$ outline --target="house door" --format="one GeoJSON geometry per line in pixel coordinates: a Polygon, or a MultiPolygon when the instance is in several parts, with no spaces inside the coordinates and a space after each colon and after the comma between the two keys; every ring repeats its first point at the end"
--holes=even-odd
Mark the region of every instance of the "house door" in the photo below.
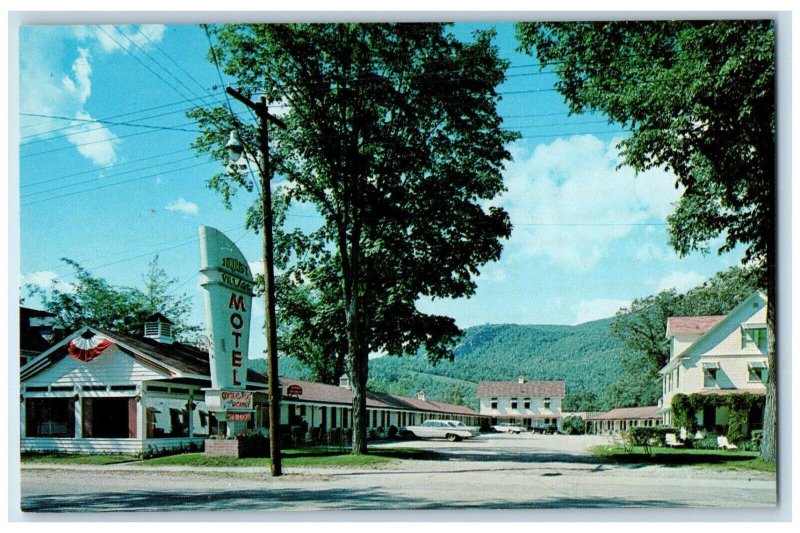
{"type": "Polygon", "coordinates": [[[712,431],[715,429],[716,421],[716,408],[713,406],[705,406],[703,409],[703,426],[705,430],[712,431]]]}

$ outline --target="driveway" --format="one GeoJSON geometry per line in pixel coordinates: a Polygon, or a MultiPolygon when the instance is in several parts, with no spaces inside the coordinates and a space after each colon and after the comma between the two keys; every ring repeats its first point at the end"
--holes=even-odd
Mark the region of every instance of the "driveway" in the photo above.
{"type": "MultiPolygon", "coordinates": [[[[711,470],[694,467],[668,467],[653,465],[602,465],[587,453],[591,446],[608,442],[603,436],[517,435],[486,435],[456,443],[430,440],[380,444],[374,447],[398,446],[431,449],[444,454],[445,461],[402,461],[384,467],[365,469],[333,468],[285,468],[285,475],[273,480],[264,469],[229,469],[145,468],[133,465],[63,469],[46,466],[25,466],[22,470],[22,510],[30,512],[159,511],[254,511],[415,510],[535,510],[585,508],[666,508],[675,507],[728,508],[727,514],[709,509],[707,517],[719,520],[730,516],[730,509],[772,508],[776,501],[775,474],[711,470]]],[[[413,519],[421,515],[400,513],[401,520],[413,519]]]]}

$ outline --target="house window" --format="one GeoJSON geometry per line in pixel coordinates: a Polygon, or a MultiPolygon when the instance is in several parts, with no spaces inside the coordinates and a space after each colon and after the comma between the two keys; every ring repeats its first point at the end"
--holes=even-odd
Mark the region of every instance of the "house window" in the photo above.
{"type": "Polygon", "coordinates": [[[551,399],[549,398],[544,398],[544,408],[546,409],[550,409],[551,405],[551,399]]]}
{"type": "Polygon", "coordinates": [[[531,405],[531,400],[528,398],[526,398],[523,403],[524,409],[530,409],[531,405]]]}
{"type": "Polygon", "coordinates": [[[31,437],[74,437],[75,420],[74,415],[74,398],[29,398],[25,400],[26,416],[26,436],[31,437]]]}
{"type": "Polygon", "coordinates": [[[675,388],[678,389],[679,389],[680,385],[680,367],[676,368],[675,388]]]}
{"type": "Polygon", "coordinates": [[[704,370],[704,382],[703,386],[707,388],[712,388],[717,386],[717,376],[718,368],[710,367],[705,367],[704,370]]]}
{"type": "MultiPolygon", "coordinates": [[[[82,403],[83,438],[136,438],[136,402],[134,398],[115,398],[83,398],[82,403]]],[[[181,411],[170,409],[170,419],[174,425],[172,429],[176,435],[183,434],[183,427],[181,411]],[[178,413],[173,415],[173,411],[178,413]]]]}
{"type": "Polygon", "coordinates": [[[516,398],[512,398],[511,401],[511,408],[513,409],[517,409],[518,401],[518,399],[516,398]]]}
{"type": "Polygon", "coordinates": [[[497,409],[498,407],[498,398],[491,398],[491,409],[497,409]]]}
{"type": "Polygon", "coordinates": [[[755,347],[762,351],[766,351],[767,339],[767,332],[766,327],[743,327],[742,334],[742,348],[755,347]]]}
{"type": "Polygon", "coordinates": [[[766,380],[767,370],[766,366],[762,363],[751,363],[748,367],[748,382],[765,382],[766,380]]]}

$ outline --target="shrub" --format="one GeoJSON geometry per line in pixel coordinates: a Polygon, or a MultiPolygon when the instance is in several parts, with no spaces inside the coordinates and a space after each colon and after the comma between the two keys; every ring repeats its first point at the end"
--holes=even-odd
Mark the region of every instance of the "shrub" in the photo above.
{"type": "Polygon", "coordinates": [[[562,432],[569,435],[578,434],[576,435],[585,434],[585,429],[584,422],[582,418],[577,416],[571,416],[566,418],[563,422],[562,427],[562,432]]]}
{"type": "Polygon", "coordinates": [[[693,442],[693,447],[699,449],[718,449],[717,435],[708,433],[705,438],[697,440],[693,442]]]}
{"type": "Polygon", "coordinates": [[[763,430],[755,430],[751,432],[751,440],[760,448],[762,438],[763,434],[763,430]]]}
{"type": "Polygon", "coordinates": [[[635,426],[630,429],[629,436],[631,443],[637,446],[644,446],[648,445],[665,446],[665,435],[668,433],[678,433],[677,429],[667,426],[635,426]]]}
{"type": "Polygon", "coordinates": [[[396,426],[392,425],[389,428],[388,432],[388,436],[389,438],[393,438],[397,436],[398,432],[398,428],[396,426]]]}

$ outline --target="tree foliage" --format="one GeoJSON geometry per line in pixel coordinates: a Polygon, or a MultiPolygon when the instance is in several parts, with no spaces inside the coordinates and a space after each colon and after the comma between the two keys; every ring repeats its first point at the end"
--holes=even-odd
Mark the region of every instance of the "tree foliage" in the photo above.
{"type": "MultiPolygon", "coordinates": [[[[296,234],[289,236],[299,245],[285,282],[308,286],[296,294],[310,304],[339,298],[340,308],[311,316],[308,305],[300,305],[297,325],[324,322],[328,332],[341,331],[346,341],[346,363],[354,392],[354,453],[366,453],[366,384],[369,353],[414,354],[422,345],[433,360],[448,358],[460,331],[452,318],[422,313],[414,305],[419,297],[446,298],[472,295],[480,266],[500,257],[501,239],[510,235],[510,223],[505,210],[485,205],[503,190],[501,169],[510,156],[504,145],[516,136],[500,129],[495,87],[503,81],[506,63],[500,59],[489,32],[476,33],[473,43],[458,42],[442,24],[273,24],[222,26],[213,30],[219,45],[215,51],[227,74],[236,78],[243,93],[264,92],[270,102],[284,103],[286,130],[275,132],[274,159],[277,170],[289,184],[278,192],[285,201],[313,205],[325,223],[305,240],[296,234]]],[[[196,149],[222,157],[229,128],[236,127],[245,143],[255,147],[255,133],[221,107],[192,112],[204,132],[195,143],[196,149]]],[[[227,201],[241,188],[252,189],[245,176],[221,173],[209,182],[227,201]]],[[[318,353],[337,358],[335,341],[318,353]]],[[[296,344],[309,344],[299,338],[306,327],[296,327],[296,344]]],[[[250,221],[259,219],[258,207],[250,208],[250,221]]]]}
{"type": "Polygon", "coordinates": [[[660,167],[673,172],[684,193],[668,220],[671,244],[682,256],[694,250],[708,251],[716,238],[724,239],[719,252],[729,251],[740,244],[745,245],[745,258],[757,268],[759,286],[766,289],[769,298],[768,309],[770,378],[767,383],[767,405],[762,459],[776,460],[776,385],[777,363],[775,338],[776,263],[775,234],[776,122],[775,89],[776,61],[776,28],[773,20],[677,20],[666,21],[565,22],[527,23],[517,26],[521,49],[537,55],[542,64],[551,65],[560,78],[555,87],[564,95],[572,113],[600,110],[612,121],[628,126],[632,134],[619,144],[624,163],[639,171],[660,167]]]}
{"type": "Polygon", "coordinates": [[[91,326],[129,335],[142,336],[144,320],[158,311],[175,323],[173,330],[176,339],[187,341],[195,340],[199,327],[190,323],[191,306],[189,296],[171,293],[178,280],[170,277],[159,265],[157,256],[149,263],[147,273],[143,276],[144,290],[135,287],[113,286],[103,278],[94,276],[77,262],[63,257],[63,262],[72,267],[76,280],[69,289],[61,288],[54,283],[49,289],[30,285],[26,287],[29,294],[40,298],[44,309],[56,315],[59,326],[69,333],[85,326],[91,326]]]}

